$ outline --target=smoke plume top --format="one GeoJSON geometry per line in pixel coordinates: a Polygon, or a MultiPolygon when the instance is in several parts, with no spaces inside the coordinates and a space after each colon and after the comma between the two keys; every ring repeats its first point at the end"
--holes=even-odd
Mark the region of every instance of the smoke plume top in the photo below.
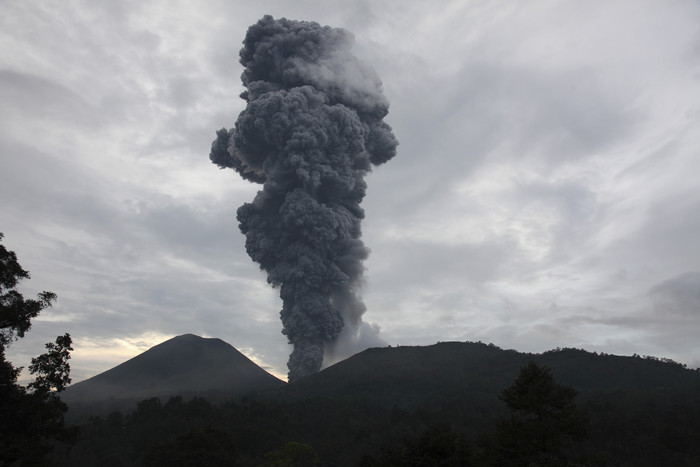
{"type": "Polygon", "coordinates": [[[366,309],[358,294],[368,250],[362,242],[360,224],[365,214],[360,205],[366,190],[364,177],[373,167],[391,159],[396,153],[397,142],[389,125],[382,120],[388,114],[388,103],[382,92],[381,82],[373,70],[352,55],[353,36],[343,29],[323,27],[316,23],[279,19],[266,16],[248,29],[240,54],[240,63],[245,67],[241,78],[246,90],[240,95],[247,103],[232,129],[220,129],[212,146],[210,159],[221,168],[233,168],[245,179],[263,185],[254,200],[241,206],[237,213],[240,230],[246,237],[246,250],[267,274],[269,283],[280,290],[283,306],[280,314],[284,333],[294,347],[288,363],[290,382],[319,371],[324,357],[324,350],[333,352],[339,334],[349,335],[347,325],[359,333],[368,328],[361,318],[366,309]]]}

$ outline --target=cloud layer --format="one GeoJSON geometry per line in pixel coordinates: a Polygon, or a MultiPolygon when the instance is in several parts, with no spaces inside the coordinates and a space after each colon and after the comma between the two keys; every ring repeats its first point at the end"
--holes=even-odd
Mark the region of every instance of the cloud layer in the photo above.
{"type": "Polygon", "coordinates": [[[390,344],[428,344],[440,340],[480,340],[529,352],[570,345],[609,353],[657,355],[700,366],[698,282],[700,271],[700,193],[694,173],[700,144],[700,7],[691,0],[654,4],[624,0],[580,3],[447,2],[437,10],[422,2],[375,1],[338,5],[333,2],[226,2],[211,0],[192,6],[185,2],[101,3],[83,1],[3,2],[0,8],[0,98],[3,103],[0,128],[0,232],[32,277],[22,288],[29,295],[45,289],[57,292],[60,301],[37,322],[27,338],[11,347],[18,364],[41,351],[42,343],[67,330],[75,339],[74,380],[102,371],[168,337],[188,332],[222,338],[281,376],[289,350],[278,324],[279,299],[247,255],[234,215],[237,207],[254,197],[257,187],[211,165],[207,158],[215,128],[230,127],[243,106],[238,53],[247,28],[266,14],[346,28],[356,36],[354,53],[376,69],[391,107],[387,119],[401,145],[392,163],[369,175],[362,238],[371,249],[364,288],[368,342],[380,337],[390,344]]]}

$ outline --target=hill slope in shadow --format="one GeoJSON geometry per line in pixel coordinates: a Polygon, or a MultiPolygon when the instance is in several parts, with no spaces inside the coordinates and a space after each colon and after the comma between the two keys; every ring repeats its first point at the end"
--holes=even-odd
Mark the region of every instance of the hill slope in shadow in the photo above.
{"type": "MultiPolygon", "coordinates": [[[[230,403],[214,405],[200,399],[187,402],[175,399],[165,401],[157,388],[212,388],[212,384],[196,385],[194,379],[210,377],[215,368],[243,359],[230,357],[232,347],[218,340],[181,335],[93,379],[101,385],[80,383],[72,388],[81,390],[106,388],[100,395],[113,394],[115,385],[132,395],[148,394],[140,399],[158,396],[165,404],[150,400],[123,414],[111,414],[105,419],[88,415],[105,415],[115,408],[93,405],[84,413],[83,438],[74,448],[62,454],[58,465],[99,465],[107,460],[122,459],[124,464],[178,447],[186,448],[193,436],[212,441],[207,433],[225,435],[227,445],[235,446],[242,465],[261,465],[267,454],[291,441],[310,445],[328,465],[359,466],[365,455],[380,462],[371,465],[398,465],[381,461],[383,453],[402,452],[436,426],[461,438],[471,452],[472,460],[489,450],[487,442],[496,430],[498,418],[508,416],[508,409],[498,395],[517,378],[521,368],[531,361],[550,367],[556,380],[577,389],[576,405],[591,419],[591,434],[569,454],[601,460],[587,465],[700,465],[700,372],[668,360],[598,354],[576,349],[558,349],[540,354],[523,353],[474,342],[445,342],[427,346],[406,346],[369,349],[294,383],[286,384],[267,375],[265,385],[253,384],[254,392],[236,392],[223,376],[221,380],[230,388],[219,398],[230,403]]],[[[254,364],[248,361],[237,374],[244,374],[254,364]]],[[[69,401],[72,413],[75,405],[69,401]]]]}
{"type": "Polygon", "coordinates": [[[229,344],[217,338],[204,338],[190,334],[172,338],[109,370],[67,388],[61,397],[71,407],[112,403],[110,408],[121,408],[134,402],[153,397],[164,399],[177,395],[185,397],[202,396],[212,400],[227,399],[260,390],[268,390],[282,387],[285,383],[265,371],[229,344]]]}
{"type": "Polygon", "coordinates": [[[362,399],[388,406],[410,407],[443,403],[447,397],[468,397],[473,400],[482,396],[497,401],[497,394],[512,383],[521,368],[531,360],[550,367],[559,382],[575,387],[581,395],[627,391],[654,394],[696,391],[700,399],[700,371],[688,370],[678,363],[652,358],[628,357],[593,353],[577,349],[558,349],[539,354],[523,353],[512,350],[504,350],[490,344],[467,342],[444,342],[429,346],[406,346],[368,349],[319,373],[281,388],[282,397],[296,400],[316,397],[339,399],[362,399]]]}

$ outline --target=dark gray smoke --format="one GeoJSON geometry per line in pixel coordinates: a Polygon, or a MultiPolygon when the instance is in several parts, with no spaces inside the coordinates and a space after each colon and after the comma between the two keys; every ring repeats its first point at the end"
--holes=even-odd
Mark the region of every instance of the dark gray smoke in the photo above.
{"type": "Polygon", "coordinates": [[[288,363],[290,382],[320,370],[325,346],[334,343],[346,321],[357,327],[366,308],[356,292],[363,273],[362,262],[369,254],[361,239],[360,221],[365,216],[360,204],[365,195],[365,175],[376,165],[386,162],[396,154],[397,140],[383,118],[388,114],[388,103],[382,93],[381,83],[375,73],[350,53],[354,37],[346,30],[320,26],[314,22],[302,22],[266,16],[248,30],[239,58],[244,70],[241,78],[246,90],[241,96],[248,104],[231,130],[221,129],[212,145],[210,159],[222,168],[233,168],[246,180],[264,184],[255,199],[239,208],[237,215],[241,232],[246,235],[246,251],[268,273],[268,282],[279,289],[284,306],[280,312],[284,333],[294,347],[288,363]]]}

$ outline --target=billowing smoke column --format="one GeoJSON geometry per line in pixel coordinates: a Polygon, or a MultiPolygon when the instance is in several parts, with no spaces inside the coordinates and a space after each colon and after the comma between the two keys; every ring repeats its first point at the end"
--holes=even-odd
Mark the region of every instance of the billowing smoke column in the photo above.
{"type": "Polygon", "coordinates": [[[283,307],[280,313],[284,333],[294,347],[288,363],[290,382],[319,371],[323,360],[324,347],[334,342],[346,322],[357,327],[366,308],[356,293],[368,252],[361,240],[360,223],[365,214],[360,205],[367,187],[363,177],[376,165],[386,162],[395,155],[397,143],[391,129],[382,119],[388,114],[388,102],[383,96],[381,83],[376,74],[350,53],[354,37],[345,30],[321,26],[313,22],[302,22],[266,16],[248,30],[239,56],[244,69],[242,80],[246,90],[241,96],[248,104],[231,130],[218,130],[210,155],[211,161],[223,168],[233,168],[246,180],[264,184],[252,203],[246,203],[237,210],[240,231],[246,235],[246,251],[268,273],[268,282],[279,289],[283,307]]]}

